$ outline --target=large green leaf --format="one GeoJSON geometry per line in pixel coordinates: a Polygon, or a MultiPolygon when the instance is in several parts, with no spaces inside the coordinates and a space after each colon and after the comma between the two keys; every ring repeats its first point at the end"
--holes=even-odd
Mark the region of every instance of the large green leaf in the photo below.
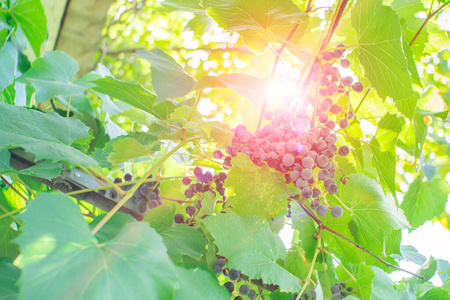
{"type": "Polygon", "coordinates": [[[15,21],[19,24],[26,36],[31,46],[37,57],[41,56],[40,55],[41,46],[47,37],[47,21],[44,10],[40,0],[19,0],[11,7],[11,15],[15,21]]]}
{"type": "Polygon", "coordinates": [[[22,299],[145,299],[171,299],[178,282],[174,267],[168,256],[161,237],[145,223],[134,222],[125,225],[122,231],[113,239],[100,244],[91,233],[78,208],[69,198],[61,194],[43,193],[33,201],[22,217],[25,223],[22,235],[16,240],[22,251],[23,256],[20,262],[23,272],[21,293],[22,299]]]}
{"type": "Polygon", "coordinates": [[[225,300],[229,300],[230,298],[229,292],[224,287],[220,286],[216,278],[207,272],[198,268],[194,269],[187,269],[176,266],[176,272],[180,281],[180,288],[176,290],[173,299],[193,300],[204,299],[225,300]]]}
{"type": "Polygon", "coordinates": [[[78,120],[70,118],[64,118],[55,113],[45,113],[21,107],[0,103],[0,134],[2,137],[0,140],[0,150],[11,148],[20,147],[35,155],[36,160],[45,159],[52,161],[63,161],[69,164],[96,165],[96,161],[71,146],[78,139],[88,137],[88,127],[78,120]]]}
{"type": "Polygon", "coordinates": [[[381,98],[391,97],[395,102],[396,106],[400,112],[410,119],[412,118],[417,102],[418,94],[413,91],[411,74],[408,69],[408,62],[403,48],[402,39],[402,29],[397,15],[394,10],[390,7],[382,5],[383,0],[359,0],[352,10],[352,23],[358,33],[358,48],[360,52],[359,60],[364,68],[365,74],[381,98]]]}
{"type": "Polygon", "coordinates": [[[286,180],[282,173],[270,168],[266,165],[260,166],[256,166],[247,155],[240,153],[231,160],[232,166],[228,173],[228,177],[224,185],[227,189],[227,193],[233,196],[226,202],[233,207],[236,213],[243,214],[248,213],[264,217],[268,217],[273,214],[281,212],[286,209],[286,201],[289,196],[300,193],[298,189],[291,185],[286,185],[286,180]]]}
{"type": "Polygon", "coordinates": [[[370,299],[373,300],[383,300],[387,299],[394,300],[399,300],[395,289],[394,289],[392,280],[388,277],[384,271],[376,267],[372,266],[371,268],[375,276],[374,277],[372,283],[372,289],[370,299]]]}
{"type": "Polygon", "coordinates": [[[118,99],[151,114],[159,119],[165,119],[172,113],[176,106],[172,102],[165,100],[167,101],[156,102],[156,96],[136,82],[124,82],[108,76],[104,78],[93,81],[96,86],[91,89],[93,90],[118,99]]]}
{"type": "Polygon", "coordinates": [[[395,147],[399,135],[402,130],[403,124],[403,119],[399,118],[395,115],[387,113],[379,122],[377,130],[375,135],[372,139],[369,144],[370,149],[373,155],[373,161],[378,173],[381,184],[384,190],[390,192],[395,198],[396,192],[395,182],[396,168],[396,160],[395,147]]]}
{"type": "Polygon", "coordinates": [[[360,264],[353,267],[352,273],[357,280],[357,284],[359,288],[358,295],[359,296],[363,299],[371,299],[370,297],[372,290],[372,282],[375,275],[374,274],[373,270],[368,266],[364,264],[360,263],[360,264]]]}
{"type": "Polygon", "coordinates": [[[180,224],[176,226],[169,228],[165,230],[159,230],[158,233],[162,236],[164,244],[166,245],[169,257],[176,262],[183,260],[183,255],[189,256],[197,260],[200,260],[202,253],[206,251],[206,246],[207,242],[201,233],[196,229],[184,224],[180,224]]]}
{"type": "Polygon", "coordinates": [[[72,82],[73,76],[79,71],[78,63],[66,53],[61,51],[47,51],[42,58],[39,58],[34,61],[30,69],[18,79],[21,82],[33,85],[36,90],[36,98],[37,104],[56,96],[61,96],[80,95],[85,91],[86,85],[75,83],[72,82]]]}
{"type": "Polygon", "coordinates": [[[151,73],[152,85],[159,99],[171,98],[184,96],[191,91],[196,81],[192,76],[188,75],[176,61],[170,56],[161,50],[157,48],[154,52],[150,52],[143,50],[139,50],[135,55],[148,61],[151,63],[151,73]]]}
{"type": "Polygon", "coordinates": [[[125,136],[120,136],[116,138],[111,140],[105,145],[104,149],[108,154],[108,159],[111,163],[116,164],[122,163],[126,161],[144,156],[148,156],[154,151],[158,151],[160,148],[160,143],[157,137],[153,135],[142,132],[133,132],[125,136]]]}
{"type": "Polygon", "coordinates": [[[5,300],[14,300],[19,299],[19,286],[18,282],[20,274],[20,270],[12,264],[13,259],[0,257],[0,299],[5,300]]]}
{"type": "Polygon", "coordinates": [[[394,199],[389,194],[385,195],[380,185],[374,180],[369,178],[363,174],[352,174],[345,185],[341,185],[339,189],[339,197],[351,210],[353,215],[349,225],[352,234],[355,238],[355,241],[376,254],[383,254],[385,239],[395,230],[409,228],[409,224],[402,210],[396,206],[394,199]]]}
{"type": "Polygon", "coordinates": [[[287,252],[280,238],[270,230],[269,224],[263,218],[252,215],[240,215],[233,213],[227,213],[204,219],[202,222],[211,233],[219,250],[218,253],[228,258],[227,267],[235,268],[254,279],[262,279],[264,283],[279,285],[281,291],[288,292],[294,292],[300,290],[300,285],[297,279],[290,273],[275,262],[277,259],[286,258],[287,252]]]}
{"type": "Polygon", "coordinates": [[[404,196],[403,202],[400,207],[404,210],[406,217],[413,228],[416,228],[423,224],[425,221],[430,220],[434,217],[439,217],[444,210],[447,202],[449,191],[449,186],[444,178],[435,177],[429,181],[423,181],[423,174],[414,180],[410,185],[408,190],[404,196]]]}
{"type": "Polygon", "coordinates": [[[10,164],[10,160],[11,154],[8,150],[0,150],[0,174],[6,174],[10,175],[15,174],[19,174],[26,175],[43,178],[50,180],[60,175],[62,168],[61,163],[56,162],[44,161],[31,167],[24,169],[19,171],[12,168],[10,164]]]}
{"type": "Polygon", "coordinates": [[[417,298],[419,300],[446,300],[450,299],[450,292],[442,288],[433,288],[429,290],[425,293],[425,294],[417,298]]]}
{"type": "Polygon", "coordinates": [[[9,51],[4,49],[0,49],[0,92],[2,91],[12,83],[13,83],[15,75],[15,61],[13,57],[9,51]]]}

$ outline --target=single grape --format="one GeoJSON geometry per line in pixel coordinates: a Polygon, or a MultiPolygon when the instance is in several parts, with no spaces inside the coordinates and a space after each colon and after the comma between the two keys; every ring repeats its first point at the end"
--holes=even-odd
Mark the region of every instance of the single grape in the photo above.
{"type": "Polygon", "coordinates": [[[329,161],[328,157],[327,157],[324,155],[319,155],[316,160],[317,165],[321,168],[325,168],[328,165],[329,161]]]}
{"type": "Polygon", "coordinates": [[[338,293],[333,295],[332,294],[331,300],[339,300],[344,298],[344,296],[342,294],[338,293]]]}
{"type": "Polygon", "coordinates": [[[232,279],[233,281],[236,280],[240,277],[240,271],[233,269],[231,269],[228,274],[228,275],[231,281],[232,279]]]}
{"type": "Polygon", "coordinates": [[[321,195],[321,193],[319,189],[315,188],[313,190],[313,197],[316,198],[321,195]]]}
{"type": "Polygon", "coordinates": [[[203,184],[201,183],[196,183],[193,188],[195,192],[203,192],[203,184]]]}
{"type": "Polygon", "coordinates": [[[322,205],[320,200],[318,199],[313,199],[310,203],[310,205],[313,210],[317,210],[320,205],[322,205]]]}
{"type": "Polygon", "coordinates": [[[196,208],[194,206],[190,205],[188,206],[187,206],[185,210],[186,210],[186,213],[190,216],[194,215],[194,214],[196,210],[196,208]]]}
{"type": "Polygon", "coordinates": [[[296,181],[301,175],[301,173],[299,171],[295,170],[293,171],[289,174],[290,178],[292,181],[296,181]]]}
{"type": "Polygon", "coordinates": [[[347,114],[347,119],[349,119],[349,120],[354,118],[354,112],[352,111],[348,111],[347,114]]]}
{"type": "Polygon", "coordinates": [[[350,76],[346,76],[341,79],[342,80],[342,84],[345,86],[351,86],[353,82],[353,78],[350,76]]]}
{"type": "Polygon", "coordinates": [[[333,195],[337,193],[338,189],[337,185],[333,184],[332,184],[328,186],[327,185],[327,189],[329,193],[329,194],[333,195]]]}
{"type": "Polygon", "coordinates": [[[307,199],[312,197],[313,193],[313,191],[308,187],[304,187],[301,192],[302,196],[302,197],[307,199]]]}
{"type": "Polygon", "coordinates": [[[353,288],[351,287],[347,287],[346,290],[348,292],[352,292],[353,290],[353,288]]]}
{"type": "Polygon", "coordinates": [[[343,156],[347,156],[349,154],[350,150],[348,146],[344,145],[340,147],[339,150],[339,155],[343,156]]]}
{"type": "Polygon", "coordinates": [[[195,202],[195,208],[198,210],[200,210],[202,206],[202,202],[203,201],[199,200],[195,202]]]}
{"type": "Polygon", "coordinates": [[[327,76],[322,76],[321,81],[320,79],[320,84],[324,86],[329,84],[330,81],[329,80],[327,76]]]}
{"type": "Polygon", "coordinates": [[[273,115],[272,111],[267,110],[266,112],[265,110],[264,117],[264,118],[268,120],[272,120],[273,116],[273,115]]]}
{"type": "Polygon", "coordinates": [[[228,290],[230,294],[233,293],[234,289],[234,283],[229,281],[230,282],[226,282],[224,285],[224,287],[228,290]]]}
{"type": "Polygon", "coordinates": [[[292,166],[293,165],[295,161],[295,157],[291,154],[287,153],[288,154],[283,155],[282,160],[283,164],[288,167],[292,166]]]}
{"type": "Polygon", "coordinates": [[[363,91],[363,85],[359,82],[357,82],[353,84],[352,87],[355,92],[360,93],[363,91]]]}
{"type": "Polygon", "coordinates": [[[122,178],[115,178],[114,181],[114,183],[119,184],[117,183],[122,183],[123,182],[122,178]]]}
{"type": "Polygon", "coordinates": [[[156,200],[151,200],[148,205],[150,210],[151,209],[152,209],[158,206],[159,206],[159,202],[156,200]]]}
{"type": "Polygon", "coordinates": [[[139,192],[141,193],[141,195],[145,196],[149,195],[149,194],[152,190],[151,184],[150,186],[148,183],[146,183],[142,184],[139,188],[139,192]]]}
{"type": "Polygon", "coordinates": [[[133,177],[130,173],[126,173],[124,176],[125,181],[132,181],[133,177]]]}
{"type": "MultiPolygon", "coordinates": [[[[333,294],[340,293],[342,290],[341,284],[340,286],[338,283],[333,284],[330,288],[330,289],[332,293],[333,294]]],[[[332,212],[333,214],[333,210],[332,208],[332,212]]]]}
{"type": "Polygon", "coordinates": [[[244,284],[239,287],[239,292],[243,295],[247,295],[249,293],[250,289],[250,287],[248,285],[244,284]]]}
{"type": "Polygon", "coordinates": [[[175,223],[179,224],[184,222],[184,215],[180,213],[179,213],[175,215],[174,218],[175,223]]]}
{"type": "Polygon", "coordinates": [[[327,180],[330,178],[330,174],[328,170],[323,169],[318,172],[318,179],[322,181],[326,181],[327,180]]]}
{"type": "MultiPolygon", "coordinates": [[[[149,200],[156,200],[158,195],[153,191],[152,191],[147,195],[146,195],[149,200]]],[[[159,191],[159,189],[155,189],[155,191],[159,191]]]]}
{"type": "Polygon", "coordinates": [[[304,168],[309,168],[311,168],[309,169],[313,168],[314,164],[314,159],[310,157],[305,157],[304,159],[303,157],[302,164],[304,168]]]}
{"type": "Polygon", "coordinates": [[[227,178],[227,174],[224,172],[220,172],[218,175],[221,181],[225,181],[227,178]]]}
{"type": "Polygon", "coordinates": [[[329,121],[325,124],[326,127],[332,130],[335,128],[336,124],[334,121],[331,120],[329,121]]]}
{"type": "Polygon", "coordinates": [[[333,159],[334,155],[335,152],[328,148],[326,149],[321,153],[331,159],[332,157],[333,159]]]}
{"type": "Polygon", "coordinates": [[[317,209],[317,213],[322,216],[325,216],[328,212],[328,207],[326,205],[320,204],[317,209]]]}
{"type": "Polygon", "coordinates": [[[250,297],[248,298],[253,299],[257,297],[257,293],[254,289],[250,289],[250,290],[247,295],[247,297],[250,297]]]}
{"type": "Polygon", "coordinates": [[[227,263],[225,259],[223,258],[218,258],[215,262],[214,266],[214,270],[218,273],[222,273],[223,269],[223,268],[226,264],[227,263]],[[221,270],[219,271],[216,270],[221,270]]]}
{"type": "Polygon", "coordinates": [[[317,140],[317,136],[313,131],[312,133],[311,131],[307,133],[305,137],[306,137],[307,142],[312,144],[313,143],[317,140]]]}
{"type": "Polygon", "coordinates": [[[240,134],[248,132],[247,131],[247,129],[245,125],[241,124],[239,124],[235,129],[235,131],[236,135],[240,135],[240,134]]]}
{"type": "Polygon", "coordinates": [[[313,176],[313,171],[310,169],[309,169],[306,168],[301,171],[301,176],[304,180],[308,180],[312,178],[313,176]]]}
{"type": "Polygon", "coordinates": [[[314,160],[316,159],[318,155],[316,151],[311,150],[311,151],[308,152],[306,156],[309,157],[310,157],[314,160]]]}
{"type": "Polygon", "coordinates": [[[330,185],[335,185],[336,183],[334,179],[330,177],[330,179],[326,180],[324,183],[324,185],[326,188],[330,185]]]}
{"type": "Polygon", "coordinates": [[[330,110],[333,114],[337,114],[341,112],[342,110],[342,108],[337,104],[333,104],[330,109],[330,110]]]}
{"type": "Polygon", "coordinates": [[[187,186],[191,183],[191,179],[189,177],[185,177],[182,179],[182,183],[186,186],[187,186]]]}
{"type": "Polygon", "coordinates": [[[335,206],[333,207],[332,207],[331,211],[331,215],[336,218],[340,218],[343,214],[343,209],[339,206],[335,206]]]}
{"type": "Polygon", "coordinates": [[[339,122],[339,126],[343,129],[349,128],[348,127],[349,125],[349,121],[346,119],[341,119],[339,122]]]}
{"type": "Polygon", "coordinates": [[[326,61],[330,61],[334,59],[333,52],[329,51],[325,52],[323,54],[323,59],[326,61]]]}
{"type": "Polygon", "coordinates": [[[199,176],[203,174],[203,172],[202,168],[198,167],[195,167],[193,171],[193,172],[195,176],[199,176]]]}
{"type": "Polygon", "coordinates": [[[338,58],[342,57],[343,53],[343,50],[336,50],[332,52],[334,53],[333,54],[334,58],[338,59],[338,58]]]}
{"type": "Polygon", "coordinates": [[[140,213],[145,213],[147,210],[147,206],[148,208],[146,201],[141,201],[139,204],[139,209],[140,213]]]}
{"type": "Polygon", "coordinates": [[[302,180],[304,179],[299,178],[295,183],[296,187],[300,189],[304,188],[308,186],[308,181],[302,180]]]}
{"type": "Polygon", "coordinates": [[[341,66],[344,68],[348,68],[350,65],[350,61],[347,59],[341,59],[341,66]]]}
{"type": "Polygon", "coordinates": [[[338,86],[334,83],[333,82],[331,83],[327,86],[327,95],[331,96],[335,95],[338,90],[338,86]]]}
{"type": "Polygon", "coordinates": [[[325,113],[321,113],[319,116],[319,122],[322,123],[327,123],[329,120],[329,116],[325,113]]]}
{"type": "Polygon", "coordinates": [[[318,151],[322,151],[326,149],[327,145],[327,143],[326,142],[322,140],[318,140],[315,144],[315,146],[318,151]]]}
{"type": "Polygon", "coordinates": [[[324,112],[328,111],[330,107],[330,104],[328,102],[322,101],[320,105],[320,109],[324,112]]]}
{"type": "Polygon", "coordinates": [[[213,157],[217,159],[221,159],[223,156],[223,152],[219,150],[215,150],[213,153],[213,157]]]}

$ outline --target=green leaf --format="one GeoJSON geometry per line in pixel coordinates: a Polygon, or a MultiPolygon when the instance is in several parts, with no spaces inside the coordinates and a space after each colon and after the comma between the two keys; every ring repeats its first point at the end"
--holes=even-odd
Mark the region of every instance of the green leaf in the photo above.
{"type": "Polygon", "coordinates": [[[427,261],[416,274],[417,274],[424,277],[426,279],[424,280],[420,279],[422,278],[414,277],[414,276],[407,280],[407,282],[413,290],[418,286],[431,279],[435,274],[437,269],[437,265],[436,260],[432,257],[430,257],[427,261]]]}
{"type": "Polygon", "coordinates": [[[413,122],[414,134],[415,138],[414,139],[414,155],[417,159],[422,152],[427,134],[427,127],[428,127],[425,123],[424,118],[428,116],[429,117],[439,117],[445,120],[449,112],[435,112],[427,111],[417,108],[412,121],[413,122]]]}
{"type": "Polygon", "coordinates": [[[394,230],[409,228],[409,224],[401,209],[397,207],[393,198],[389,195],[385,195],[380,185],[374,180],[369,178],[363,174],[352,174],[345,185],[340,185],[339,190],[339,197],[351,210],[353,216],[349,224],[349,227],[356,242],[360,244],[369,250],[378,254],[383,253],[385,240],[394,230]]]}
{"type": "Polygon", "coordinates": [[[21,82],[33,85],[36,90],[36,99],[37,103],[45,101],[57,96],[81,95],[85,90],[87,86],[74,83],[72,82],[73,76],[79,71],[78,63],[66,53],[61,51],[47,51],[42,58],[39,58],[34,61],[30,69],[17,80],[21,82]]]}
{"type": "Polygon", "coordinates": [[[11,15],[18,25],[19,24],[26,36],[33,50],[37,57],[40,57],[40,53],[41,47],[43,43],[47,37],[47,21],[44,10],[40,0],[19,0],[11,7],[11,15]]]}
{"type": "Polygon", "coordinates": [[[194,269],[187,269],[176,266],[176,272],[180,281],[180,288],[176,290],[173,299],[194,300],[202,299],[229,300],[230,298],[229,292],[224,287],[220,286],[216,278],[207,272],[198,268],[194,269]]]}
{"type": "Polygon", "coordinates": [[[305,256],[308,260],[312,260],[315,251],[317,247],[317,239],[315,239],[314,235],[317,234],[317,229],[314,220],[306,214],[304,210],[295,202],[291,202],[292,218],[292,228],[298,231],[299,235],[298,237],[301,241],[301,245],[305,252],[305,256]]]}
{"type": "Polygon", "coordinates": [[[92,81],[96,86],[90,89],[118,99],[144,111],[151,114],[159,119],[165,119],[172,113],[176,106],[171,102],[166,100],[156,103],[156,96],[136,82],[126,82],[118,80],[108,76],[104,78],[92,81]]]}
{"type": "Polygon", "coordinates": [[[442,288],[433,288],[429,290],[424,294],[424,295],[417,298],[419,300],[446,300],[450,299],[450,292],[442,288]]]}
{"type": "Polygon", "coordinates": [[[391,192],[395,198],[396,192],[395,181],[396,169],[395,171],[396,163],[395,147],[399,135],[402,130],[404,120],[395,115],[388,113],[379,121],[377,130],[375,135],[372,139],[369,144],[370,149],[373,155],[372,159],[377,170],[378,174],[383,190],[391,192]]]}
{"type": "MultiPolygon", "coordinates": [[[[3,214],[5,214],[14,210],[9,204],[2,190],[0,190],[0,204],[2,209],[0,216],[1,217],[0,222],[0,257],[10,257],[14,258],[20,253],[16,244],[12,242],[19,234],[19,232],[11,226],[14,220],[10,217],[2,217],[3,214]],[[2,210],[5,209],[6,211],[2,210]]],[[[1,279],[0,282],[1,285],[1,279]]]]}
{"type": "Polygon", "coordinates": [[[370,297],[372,290],[372,283],[373,279],[375,276],[374,271],[368,266],[361,263],[360,264],[353,267],[353,272],[352,272],[354,276],[357,280],[357,284],[359,288],[358,295],[359,296],[363,299],[371,299],[370,297]]]}
{"type": "Polygon", "coordinates": [[[0,49],[0,92],[2,91],[12,83],[14,82],[16,65],[15,67],[15,61],[13,57],[9,51],[4,49],[0,49]]]}
{"type": "Polygon", "coordinates": [[[207,218],[201,221],[211,233],[219,250],[219,254],[228,258],[227,267],[235,268],[252,278],[257,279],[261,278],[265,284],[274,284],[279,285],[281,291],[288,292],[295,292],[300,289],[300,285],[297,279],[290,273],[275,262],[278,259],[286,258],[286,250],[280,238],[270,230],[269,224],[262,218],[254,215],[239,215],[232,212],[225,214],[220,214],[216,216],[207,218]]]}
{"type": "Polygon", "coordinates": [[[0,135],[3,137],[0,140],[0,150],[9,148],[22,147],[28,152],[34,154],[36,160],[45,159],[52,161],[63,161],[71,165],[79,164],[84,165],[97,165],[96,161],[71,146],[78,138],[88,137],[88,127],[78,120],[70,118],[65,118],[60,116],[55,113],[44,113],[37,111],[11,105],[0,103],[0,135]]]}
{"type": "Polygon", "coordinates": [[[18,282],[20,274],[20,269],[13,265],[13,258],[8,258],[0,257],[0,299],[5,300],[14,300],[19,299],[19,287],[18,282]]]}
{"type": "Polygon", "coordinates": [[[160,231],[166,229],[171,228],[174,223],[174,217],[176,213],[176,207],[172,205],[167,205],[163,204],[163,205],[157,207],[150,210],[144,217],[143,221],[148,222],[150,226],[156,230],[156,231],[160,231]]]}
{"type": "Polygon", "coordinates": [[[402,245],[401,248],[401,253],[403,257],[407,260],[415,263],[418,265],[423,265],[426,261],[426,257],[420,254],[413,246],[409,245],[402,245]]]}
{"type": "Polygon", "coordinates": [[[175,262],[182,261],[183,255],[186,255],[195,259],[200,260],[202,253],[205,252],[207,243],[206,240],[200,232],[196,229],[187,225],[183,224],[178,225],[165,230],[159,230],[158,233],[162,236],[164,244],[166,245],[169,257],[175,262]]]}
{"type": "Polygon", "coordinates": [[[394,300],[399,300],[395,289],[394,289],[392,280],[386,275],[384,271],[376,267],[372,266],[371,268],[375,276],[372,282],[372,289],[370,297],[371,300],[383,300],[387,299],[394,300]]]}
{"type": "Polygon", "coordinates": [[[300,23],[304,21],[306,16],[291,0],[270,0],[266,1],[250,0],[205,0],[203,3],[209,15],[223,28],[230,31],[253,30],[268,29],[274,26],[287,24],[300,23]]]}
{"type": "Polygon", "coordinates": [[[132,159],[138,158],[144,156],[149,156],[152,152],[160,150],[160,143],[157,137],[153,135],[142,132],[132,132],[125,136],[120,136],[111,140],[105,145],[104,150],[109,153],[108,157],[108,161],[114,164],[119,164],[132,159]]]}
{"type": "Polygon", "coordinates": [[[286,209],[286,201],[288,197],[299,193],[298,189],[291,185],[286,185],[286,180],[283,174],[265,165],[261,166],[256,166],[248,156],[239,152],[236,157],[231,160],[232,166],[228,173],[228,177],[224,185],[227,189],[227,194],[232,195],[227,201],[229,205],[234,207],[234,211],[239,214],[245,214],[249,213],[263,217],[269,217],[274,214],[282,212],[286,209]]]}
{"type": "Polygon", "coordinates": [[[173,265],[168,257],[161,237],[145,223],[135,222],[127,224],[115,238],[101,244],[92,235],[77,206],[66,195],[42,193],[32,202],[22,217],[25,223],[22,235],[16,240],[22,251],[23,256],[20,262],[23,268],[21,295],[23,299],[60,299],[69,297],[73,299],[105,299],[113,297],[119,299],[171,299],[178,282],[173,265]]]}
{"type": "Polygon", "coordinates": [[[153,88],[158,96],[158,99],[162,100],[168,98],[182,97],[191,91],[194,85],[197,81],[191,76],[187,74],[177,62],[170,56],[160,49],[156,49],[155,51],[151,52],[144,50],[140,50],[134,55],[149,61],[151,64],[151,76],[153,88]]]}
{"type": "Polygon", "coordinates": [[[410,119],[413,117],[414,112],[418,98],[418,94],[414,92],[412,85],[412,80],[411,75],[408,69],[408,62],[402,44],[402,29],[397,15],[393,9],[387,6],[382,5],[383,0],[359,0],[352,10],[352,24],[358,32],[358,49],[361,51],[359,57],[361,64],[364,68],[365,74],[381,98],[391,97],[395,102],[396,106],[400,112],[410,119]]]}
{"type": "Polygon", "coordinates": [[[439,217],[444,210],[447,202],[449,191],[449,186],[444,178],[435,177],[430,181],[423,181],[423,174],[414,180],[410,185],[408,190],[404,196],[404,199],[400,207],[402,208],[409,222],[413,228],[416,228],[423,224],[425,221],[430,220],[434,217],[439,217]]]}
{"type": "Polygon", "coordinates": [[[0,173],[9,175],[18,174],[26,175],[43,178],[50,180],[60,175],[62,169],[62,165],[57,162],[44,161],[31,167],[19,171],[12,168],[10,164],[10,160],[11,154],[8,150],[0,150],[0,173]]]}
{"type": "MultiPolygon", "coordinates": [[[[136,222],[136,220],[131,215],[117,212],[113,216],[107,223],[105,223],[95,235],[95,236],[99,243],[104,243],[114,239],[120,234],[125,225],[136,222]]],[[[93,219],[91,223],[89,223],[89,226],[92,230],[105,216],[105,214],[97,216],[93,219]]]]}
{"type": "Polygon", "coordinates": [[[161,4],[167,8],[172,11],[185,11],[190,12],[194,14],[194,18],[189,21],[185,29],[192,30],[196,35],[201,35],[207,31],[210,27],[212,23],[212,19],[208,16],[204,9],[201,5],[200,0],[164,0],[161,4]]]}

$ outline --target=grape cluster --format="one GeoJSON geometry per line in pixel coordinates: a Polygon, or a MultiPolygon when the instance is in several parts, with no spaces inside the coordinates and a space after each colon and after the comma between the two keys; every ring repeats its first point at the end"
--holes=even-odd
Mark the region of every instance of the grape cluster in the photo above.
{"type": "Polygon", "coordinates": [[[258,295],[256,290],[252,289],[248,284],[244,283],[237,287],[237,283],[243,280],[249,281],[248,275],[241,274],[239,270],[227,268],[223,268],[227,262],[225,258],[219,257],[216,261],[213,267],[214,271],[218,273],[222,273],[230,279],[230,281],[225,282],[224,287],[228,290],[230,294],[235,294],[239,293],[240,294],[233,298],[235,300],[243,300],[242,296],[246,296],[251,299],[255,299],[258,295]]]}
{"type": "MultiPolygon", "coordinates": [[[[186,220],[183,214],[179,213],[174,216],[174,221],[176,224],[185,223],[191,225],[198,212],[202,206],[202,199],[205,192],[212,192],[215,196],[217,192],[222,198],[224,202],[226,199],[225,193],[225,189],[223,186],[224,182],[228,175],[224,172],[214,175],[208,171],[204,172],[202,168],[196,167],[193,171],[195,178],[193,181],[190,177],[184,177],[181,182],[188,187],[185,191],[186,198],[191,199],[196,197],[195,205],[190,205],[186,206],[185,211],[188,217],[186,220]]],[[[204,215],[200,217],[203,218],[207,217],[209,215],[204,215]]]]}
{"type": "MultiPolygon", "coordinates": [[[[303,114],[290,111],[278,110],[274,113],[266,110],[265,117],[270,123],[253,133],[247,131],[245,125],[238,125],[234,131],[235,133],[231,144],[226,147],[226,153],[233,157],[240,153],[244,153],[250,157],[255,164],[260,166],[264,163],[284,174],[287,183],[291,183],[301,190],[302,199],[319,198],[322,193],[321,186],[330,194],[336,194],[338,190],[335,179],[336,167],[333,161],[336,154],[346,155],[349,151],[348,146],[342,146],[339,150],[336,145],[337,135],[330,130],[336,125],[332,120],[320,128],[309,128],[310,121],[303,114]]],[[[322,215],[328,211],[328,207],[324,205],[318,213],[322,215]]]]}
{"type": "MultiPolygon", "coordinates": [[[[147,211],[159,206],[162,205],[162,199],[160,195],[160,189],[159,191],[160,182],[144,182],[138,189],[134,194],[132,198],[132,201],[137,204],[141,213],[146,213],[147,211]]],[[[123,183],[123,179],[127,182],[133,181],[133,176],[127,172],[122,180],[122,178],[115,178],[114,183],[118,184],[123,183]]],[[[133,184],[128,185],[124,185],[120,187],[126,191],[132,188],[133,184]]],[[[152,178],[151,173],[148,179],[152,178]]]]}
{"type": "MultiPolygon", "coordinates": [[[[347,287],[346,289],[346,284],[344,283],[335,283],[337,284],[333,284],[330,288],[332,294],[332,298],[327,298],[324,300],[337,300],[346,298],[349,295],[353,292],[353,288],[351,287],[347,287]]],[[[306,292],[299,298],[302,300],[315,300],[316,296],[315,287],[311,290],[311,295],[306,292]]],[[[291,298],[291,300],[296,300],[298,296],[298,294],[294,294],[291,298]]]]}

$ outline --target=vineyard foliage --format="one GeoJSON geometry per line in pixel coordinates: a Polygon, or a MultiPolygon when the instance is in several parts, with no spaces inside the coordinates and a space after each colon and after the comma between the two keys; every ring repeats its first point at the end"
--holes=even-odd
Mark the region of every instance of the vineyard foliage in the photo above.
{"type": "Polygon", "coordinates": [[[448,229],[450,217],[445,208],[448,201],[450,162],[450,125],[448,115],[450,100],[450,40],[445,21],[450,15],[450,0],[339,0],[335,1],[287,0],[210,0],[118,1],[111,6],[94,69],[89,74],[80,74],[77,61],[61,50],[43,50],[47,39],[47,18],[40,0],[1,0],[0,11],[0,299],[269,299],[274,300],[305,299],[398,299],[450,300],[449,262],[420,254],[413,246],[402,244],[402,234],[413,231],[429,221],[439,222],[448,229]],[[97,189],[71,191],[58,186],[62,176],[75,169],[88,173],[103,186],[97,189]],[[100,196],[109,193],[122,199],[110,212],[75,196],[92,191],[100,196]],[[18,153],[32,156],[36,164],[27,168],[14,168],[11,158],[18,153]],[[129,202],[141,212],[132,216],[119,209],[129,202]],[[408,270],[399,268],[401,262],[410,262],[408,270]],[[404,278],[390,275],[400,270],[404,278]]]}

